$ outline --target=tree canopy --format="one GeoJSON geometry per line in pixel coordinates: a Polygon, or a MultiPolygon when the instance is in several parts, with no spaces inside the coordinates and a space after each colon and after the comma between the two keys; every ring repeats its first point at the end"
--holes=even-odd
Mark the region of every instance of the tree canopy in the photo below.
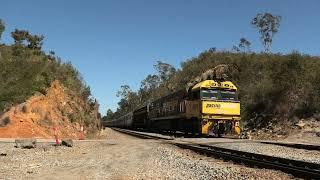
{"type": "Polygon", "coordinates": [[[11,32],[11,35],[14,40],[15,44],[18,45],[23,45],[30,49],[39,50],[41,50],[43,42],[42,41],[44,40],[44,36],[42,35],[33,35],[26,30],[21,30],[15,29],[15,31],[11,32]]]}
{"type": "Polygon", "coordinates": [[[168,79],[159,83],[158,79],[158,75],[148,75],[141,83],[142,88],[137,91],[127,90],[123,92],[130,92],[120,100],[119,104],[125,104],[127,108],[123,109],[123,106],[119,106],[113,117],[117,117],[125,113],[132,111],[140,105],[171,92],[184,88],[189,81],[203,72],[220,64],[229,64],[238,67],[239,71],[235,71],[232,76],[232,80],[239,89],[239,96],[241,103],[241,107],[242,125],[265,126],[269,121],[278,120],[276,121],[284,120],[289,121],[294,117],[309,117],[320,111],[320,97],[317,95],[320,94],[320,58],[301,54],[295,51],[289,54],[248,53],[227,51],[212,51],[208,50],[201,53],[196,57],[187,60],[182,63],[181,69],[177,71],[168,79]],[[172,90],[169,90],[163,86],[169,82],[173,85],[172,90]],[[258,121],[257,117],[262,117],[258,121]]]}
{"type": "Polygon", "coordinates": [[[2,34],[5,30],[5,24],[3,20],[1,18],[0,20],[0,39],[1,41],[2,34]]]}
{"type": "Polygon", "coordinates": [[[262,42],[266,52],[268,52],[270,51],[273,39],[273,37],[278,31],[280,26],[281,16],[277,16],[273,15],[270,13],[259,13],[252,19],[251,23],[253,26],[253,27],[257,28],[260,34],[260,38],[262,42]]]}
{"type": "MultiPolygon", "coordinates": [[[[80,109],[74,110],[74,114],[70,114],[71,121],[82,121],[87,125],[94,124],[98,117],[98,112],[99,104],[91,95],[90,87],[84,82],[79,72],[70,62],[62,63],[62,60],[52,51],[47,54],[41,50],[44,38],[42,35],[35,35],[26,30],[20,30],[16,29],[10,34],[14,40],[14,45],[0,45],[0,114],[14,105],[21,103],[28,99],[31,96],[37,94],[46,94],[46,89],[50,86],[53,81],[58,80],[67,89],[66,93],[70,94],[74,97],[81,99],[82,104],[80,109]]],[[[0,24],[0,35],[5,28],[1,28],[3,22],[1,19],[0,24]]]]}

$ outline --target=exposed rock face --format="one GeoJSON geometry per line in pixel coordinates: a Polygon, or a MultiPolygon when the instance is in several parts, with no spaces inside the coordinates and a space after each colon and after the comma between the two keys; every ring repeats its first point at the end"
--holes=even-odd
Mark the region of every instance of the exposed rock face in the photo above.
{"type": "Polygon", "coordinates": [[[14,146],[17,148],[23,148],[28,149],[35,148],[36,146],[36,139],[16,139],[15,142],[16,145],[14,146]]]}
{"type": "Polygon", "coordinates": [[[57,129],[58,138],[69,138],[78,139],[81,125],[85,126],[85,130],[92,132],[97,131],[99,126],[98,108],[93,107],[89,102],[85,102],[80,96],[71,92],[58,81],[54,81],[48,89],[45,95],[44,94],[38,93],[31,97],[24,103],[14,106],[8,111],[0,115],[0,138],[54,138],[54,133],[53,128],[57,129]],[[84,125],[84,120],[88,121],[90,122],[84,125]]]}

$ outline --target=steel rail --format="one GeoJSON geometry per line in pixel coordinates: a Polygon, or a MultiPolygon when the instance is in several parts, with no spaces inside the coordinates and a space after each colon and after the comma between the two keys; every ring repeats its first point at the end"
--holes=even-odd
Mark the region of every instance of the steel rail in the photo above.
{"type": "Polygon", "coordinates": [[[137,137],[145,139],[159,139],[168,140],[172,140],[175,138],[160,136],[153,135],[149,133],[148,134],[146,133],[130,130],[117,128],[112,128],[113,130],[124,133],[137,137]]]}
{"type": "MultiPolygon", "coordinates": [[[[313,163],[309,162],[290,159],[265,155],[236,150],[214,146],[213,145],[197,144],[194,143],[188,144],[185,142],[180,143],[175,141],[168,141],[169,144],[172,144],[181,148],[191,150],[195,152],[221,158],[225,160],[230,160],[236,163],[243,164],[250,167],[257,167],[278,170],[291,174],[296,177],[299,177],[305,179],[320,179],[320,164],[313,163]]],[[[157,139],[174,140],[172,139],[158,136],[140,132],[116,128],[111,128],[119,132],[125,133],[137,137],[147,139],[157,139]]]]}
{"type": "Polygon", "coordinates": [[[320,179],[320,164],[283,158],[247,152],[230,149],[207,145],[199,144],[187,144],[175,143],[176,146],[186,149],[192,150],[196,152],[214,156],[226,160],[230,160],[234,162],[244,164],[251,167],[258,167],[279,170],[294,175],[294,176],[306,179],[320,179]]]}
{"type": "Polygon", "coordinates": [[[320,151],[320,145],[308,144],[292,143],[277,142],[263,141],[257,141],[264,144],[269,144],[282,146],[294,148],[300,149],[311,150],[316,150],[320,151]]]}

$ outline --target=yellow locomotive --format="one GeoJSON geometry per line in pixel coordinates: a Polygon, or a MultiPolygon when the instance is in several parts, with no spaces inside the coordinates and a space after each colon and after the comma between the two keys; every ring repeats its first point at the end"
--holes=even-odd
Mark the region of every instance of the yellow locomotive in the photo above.
{"type": "Polygon", "coordinates": [[[186,102],[186,119],[190,119],[195,118],[201,121],[201,133],[207,135],[216,134],[220,135],[221,134],[230,132],[236,134],[240,134],[240,103],[237,96],[237,88],[232,82],[228,81],[221,82],[217,82],[213,80],[205,80],[195,85],[191,90],[191,94],[197,94],[197,98],[186,102]]]}
{"type": "Polygon", "coordinates": [[[240,134],[240,102],[238,99],[236,86],[231,81],[226,81],[204,80],[194,85],[191,89],[187,91],[183,89],[167,95],[136,109],[132,112],[124,116],[109,122],[108,126],[124,127],[126,128],[137,129],[141,128],[156,131],[182,132],[208,136],[214,135],[219,136],[223,134],[240,134]]]}
{"type": "Polygon", "coordinates": [[[148,109],[148,127],[152,129],[171,131],[179,131],[187,133],[207,135],[220,135],[229,133],[234,134],[240,134],[240,127],[239,123],[240,119],[240,103],[237,96],[237,88],[231,81],[225,81],[219,82],[212,80],[205,80],[194,85],[189,91],[181,90],[161,98],[151,103],[148,109]]]}

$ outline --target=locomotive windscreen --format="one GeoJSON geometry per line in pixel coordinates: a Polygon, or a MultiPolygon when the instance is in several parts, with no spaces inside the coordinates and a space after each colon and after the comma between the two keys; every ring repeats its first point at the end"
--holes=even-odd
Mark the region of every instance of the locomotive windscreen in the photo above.
{"type": "Polygon", "coordinates": [[[217,100],[237,100],[237,96],[235,91],[221,90],[202,90],[201,93],[201,97],[202,99],[217,100]]]}

